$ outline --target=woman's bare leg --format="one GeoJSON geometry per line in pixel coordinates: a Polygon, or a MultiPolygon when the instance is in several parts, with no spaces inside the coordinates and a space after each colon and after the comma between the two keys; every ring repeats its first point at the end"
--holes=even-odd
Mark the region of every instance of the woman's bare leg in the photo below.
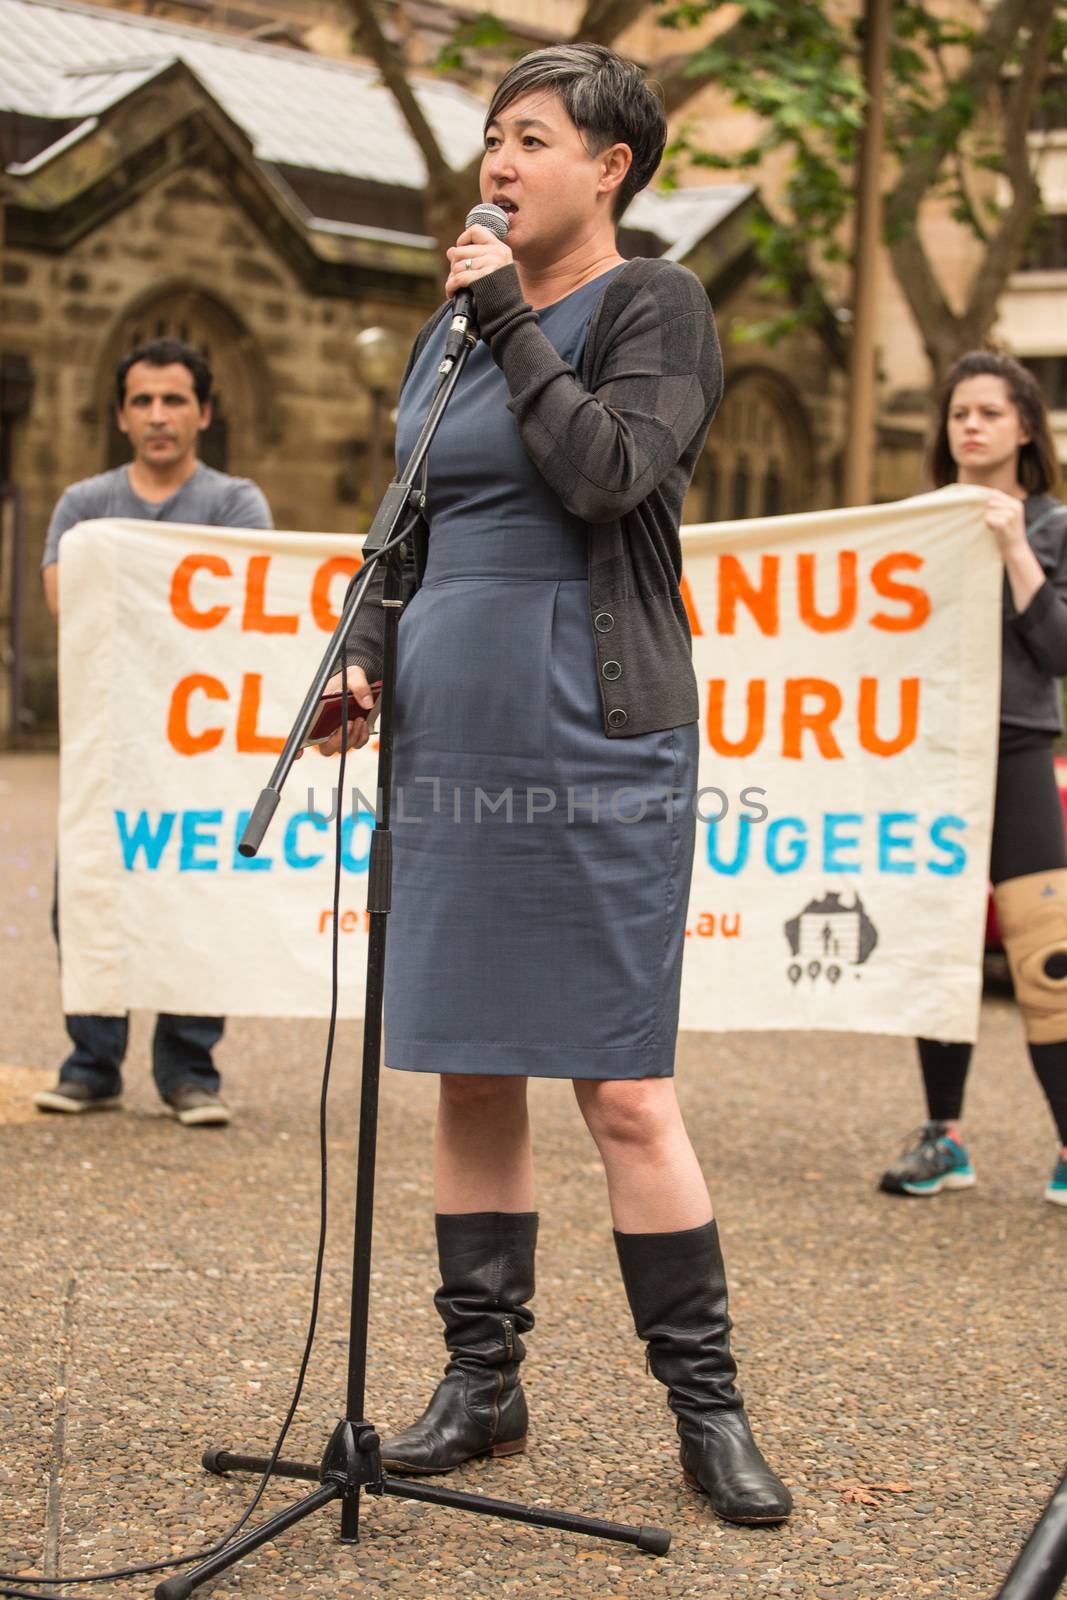
{"type": "Polygon", "coordinates": [[[712,1219],[712,1208],[706,1183],[683,1122],[672,1078],[649,1078],[640,1080],[575,1080],[573,1085],[578,1104],[604,1163],[613,1223],[618,1231],[626,1233],[672,1232],[702,1226],[712,1219]]]}
{"type": "Polygon", "coordinates": [[[433,1165],[435,1211],[448,1214],[484,1212],[524,1213],[534,1210],[533,1166],[526,1098],[527,1078],[452,1074],[441,1074],[433,1165]]]}

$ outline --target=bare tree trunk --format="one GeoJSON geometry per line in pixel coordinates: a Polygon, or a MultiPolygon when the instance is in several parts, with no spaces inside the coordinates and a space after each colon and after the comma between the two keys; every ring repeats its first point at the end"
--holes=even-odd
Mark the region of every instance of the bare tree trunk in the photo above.
{"type": "Polygon", "coordinates": [[[476,167],[452,174],[443,186],[427,191],[426,202],[427,224],[430,232],[439,243],[441,251],[442,282],[447,266],[443,251],[455,241],[464,229],[467,213],[479,202],[478,172],[476,167]]]}
{"type": "Polygon", "coordinates": [[[427,228],[437,240],[451,243],[461,233],[467,212],[478,199],[477,179],[479,159],[459,172],[450,164],[408,80],[406,65],[401,55],[383,32],[372,0],[348,0],[359,34],[359,42],[378,67],[385,85],[390,91],[425,162],[427,176],[424,196],[427,228]]]}
{"type": "Polygon", "coordinates": [[[917,142],[912,156],[904,163],[887,205],[887,223],[896,236],[889,248],[894,270],[918,326],[938,385],[958,356],[983,344],[996,320],[998,303],[1011,274],[1016,269],[1040,204],[1040,192],[1032,170],[1028,133],[1032,112],[1044,80],[1058,0],[999,0],[970,62],[955,85],[981,103],[998,93],[1007,60],[1023,29],[1029,30],[1022,62],[1003,115],[1004,162],[1013,197],[989,238],[963,313],[955,313],[949,305],[920,236],[916,221],[921,203],[935,181],[945,160],[953,155],[957,133],[950,96],[946,96],[942,116],[933,120],[927,139],[917,142]]]}
{"type": "Polygon", "coordinates": [[[878,260],[882,236],[882,181],[885,127],[885,78],[890,41],[892,0],[865,0],[866,40],[864,75],[867,97],[863,134],[860,143],[855,201],[855,235],[851,333],[849,353],[849,426],[844,459],[844,505],[867,505],[871,500],[876,428],[876,348],[878,260]]]}
{"type": "Polygon", "coordinates": [[[583,13],[572,37],[572,42],[592,43],[610,46],[629,25],[640,17],[647,8],[645,0],[588,0],[583,13]]]}

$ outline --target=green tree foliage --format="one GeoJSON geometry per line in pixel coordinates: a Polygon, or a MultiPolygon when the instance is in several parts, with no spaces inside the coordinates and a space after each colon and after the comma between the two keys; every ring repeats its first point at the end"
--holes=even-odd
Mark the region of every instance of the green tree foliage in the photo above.
{"type": "MultiPolygon", "coordinates": [[[[897,277],[919,325],[936,375],[960,352],[987,337],[1007,278],[1017,265],[1041,207],[1027,134],[1044,93],[1062,92],[1062,78],[1050,85],[1049,70],[1062,61],[1067,39],[1067,8],[1053,0],[999,0],[971,24],[936,13],[927,6],[898,0],[891,7],[890,67],[881,91],[886,116],[887,164],[885,235],[897,277]],[[954,305],[924,247],[918,224],[923,204],[944,199],[954,218],[981,246],[980,262],[965,305],[954,305]],[[1009,200],[998,201],[990,173],[1007,180],[1009,200]]],[[[694,52],[684,72],[697,83],[713,82],[762,121],[759,140],[736,152],[711,152],[702,148],[697,127],[683,123],[671,151],[670,182],[683,158],[706,167],[748,171],[776,150],[786,151],[787,173],[771,217],[757,220],[755,241],[769,291],[790,307],[772,323],[749,331],[771,339],[819,315],[827,275],[850,256],[849,222],[866,98],[863,80],[863,10],[781,0],[752,0],[727,8],[733,20],[710,44],[694,52]]],[[[659,20],[679,33],[727,9],[726,0],[667,0],[659,20]]]]}
{"type": "MultiPolygon", "coordinates": [[[[865,95],[855,29],[842,27],[825,6],[782,0],[750,0],[727,30],[691,56],[685,75],[703,85],[712,82],[740,108],[755,113],[762,123],[759,137],[750,145],[730,151],[707,150],[695,121],[683,120],[667,152],[665,183],[673,187],[683,161],[714,170],[745,173],[757,167],[774,151],[784,150],[789,160],[775,210],[753,219],[753,235],[769,295],[790,308],[774,321],[744,330],[751,336],[776,339],[803,321],[819,321],[826,309],[821,286],[827,268],[848,258],[840,233],[852,207],[852,170],[864,119],[865,95]]],[[[726,9],[725,0],[684,0],[684,4],[663,6],[659,21],[679,33],[726,9]]]]}
{"type": "MultiPolygon", "coordinates": [[[[885,237],[895,273],[920,329],[936,377],[958,353],[989,336],[998,300],[1041,212],[1029,132],[1045,96],[1062,91],[1063,80],[1048,77],[1067,49],[1067,4],[1062,0],[989,0],[966,23],[909,0],[893,0],[890,66],[882,92],[887,130],[885,237]],[[977,240],[978,265],[962,306],[928,255],[919,226],[922,207],[935,199],[947,201],[952,215],[977,240]],[[995,196],[992,174],[1004,179],[1005,200],[995,196]]],[[[825,318],[827,292],[849,262],[857,158],[865,115],[862,0],[848,7],[825,0],[657,0],[658,21],[677,36],[679,49],[645,68],[660,83],[675,129],[662,182],[676,183],[683,162],[743,175],[780,151],[786,176],[754,223],[754,242],[769,292],[784,306],[781,316],[751,332],[774,339],[801,322],[825,318]],[[759,136],[737,150],[709,150],[687,107],[698,92],[712,84],[759,121],[759,136]],[[688,35],[721,15],[724,24],[711,41],[692,49],[688,35]]],[[[352,0],[361,46],[378,61],[428,162],[431,223],[440,238],[452,233],[475,183],[476,164],[460,175],[449,168],[404,79],[403,63],[380,29],[373,0],[352,0]]],[[[440,55],[439,68],[451,72],[468,70],[480,51],[520,54],[523,48],[497,17],[483,12],[461,26],[440,55]]],[[[639,0],[588,0],[573,39],[612,44],[648,8],[639,0]]]]}

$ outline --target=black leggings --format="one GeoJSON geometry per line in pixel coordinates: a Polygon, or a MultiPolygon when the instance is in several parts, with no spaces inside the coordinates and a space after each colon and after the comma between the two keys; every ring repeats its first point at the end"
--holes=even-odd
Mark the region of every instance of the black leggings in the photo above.
{"type": "MultiPolygon", "coordinates": [[[[1017,877],[1067,866],[1064,814],[1054,770],[1051,740],[1046,736],[1005,727],[1002,731],[993,819],[990,875],[994,885],[1017,877]]],[[[965,1084],[973,1048],[970,1043],[917,1040],[930,1120],[955,1121],[961,1116],[965,1084]]],[[[1048,1100],[1062,1144],[1067,1145],[1067,1041],[1028,1045],[1034,1069],[1048,1100]]]]}

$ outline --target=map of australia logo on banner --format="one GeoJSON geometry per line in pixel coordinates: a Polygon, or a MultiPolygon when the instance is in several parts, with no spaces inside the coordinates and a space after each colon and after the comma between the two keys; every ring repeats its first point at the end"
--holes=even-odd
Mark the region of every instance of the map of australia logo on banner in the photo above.
{"type": "Polygon", "coordinates": [[[797,985],[805,976],[813,983],[822,979],[833,985],[840,981],[845,967],[860,968],[878,945],[878,933],[857,893],[851,906],[843,904],[841,893],[830,891],[821,898],[810,900],[801,913],[785,923],[784,929],[793,959],[786,968],[790,984],[797,985]]]}

